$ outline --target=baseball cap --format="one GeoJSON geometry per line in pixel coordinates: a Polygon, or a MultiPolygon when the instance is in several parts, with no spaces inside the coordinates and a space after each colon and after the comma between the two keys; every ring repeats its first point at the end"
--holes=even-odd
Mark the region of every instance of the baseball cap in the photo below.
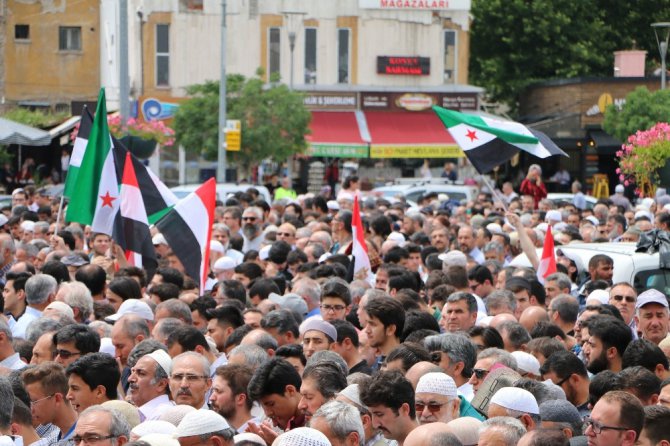
{"type": "Polygon", "coordinates": [[[637,299],[636,306],[636,310],[650,303],[654,303],[659,304],[667,308],[669,307],[667,297],[661,292],[655,289],[648,289],[639,295],[637,299]]]}
{"type": "Polygon", "coordinates": [[[199,409],[199,410],[188,413],[179,424],[173,437],[178,438],[203,435],[221,431],[226,429],[230,429],[230,426],[224,417],[214,411],[205,409],[199,409]]]}
{"type": "Polygon", "coordinates": [[[268,298],[272,302],[278,304],[281,308],[286,309],[299,314],[303,316],[309,311],[307,305],[305,301],[300,295],[293,293],[289,293],[283,296],[276,293],[270,293],[268,298]]]}
{"type": "Polygon", "coordinates": [[[154,321],[154,315],[151,309],[148,304],[137,299],[126,299],[120,306],[118,312],[104,319],[108,321],[116,321],[126,314],[134,314],[139,316],[146,320],[150,321],[154,321]]]}
{"type": "Polygon", "coordinates": [[[169,376],[171,373],[172,360],[168,353],[163,350],[159,349],[153,352],[146,355],[158,363],[158,364],[165,372],[169,376]]]}
{"type": "Polygon", "coordinates": [[[337,331],[333,325],[326,321],[320,320],[313,318],[309,318],[304,324],[301,328],[301,336],[308,331],[313,330],[319,331],[325,334],[333,341],[337,341],[337,331]]]}
{"type": "Polygon", "coordinates": [[[496,404],[504,408],[530,414],[540,415],[539,407],[535,398],[531,393],[524,389],[513,387],[503,387],[494,394],[491,400],[491,404],[496,404]]]}

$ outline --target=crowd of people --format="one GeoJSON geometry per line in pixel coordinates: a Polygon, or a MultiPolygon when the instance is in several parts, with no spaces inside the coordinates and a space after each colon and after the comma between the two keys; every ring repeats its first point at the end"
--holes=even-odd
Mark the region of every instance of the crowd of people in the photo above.
{"type": "Polygon", "coordinates": [[[33,445],[308,445],[362,446],[523,445],[668,445],[670,440],[670,319],[667,296],[655,289],[640,290],[630,283],[611,283],[617,266],[606,254],[596,254],[587,264],[559,247],[577,241],[608,243],[637,241],[643,233],[669,231],[670,209],[662,194],[633,207],[620,190],[588,210],[581,201],[554,203],[542,195],[541,171],[532,170],[519,191],[507,183],[495,195],[482,191],[472,202],[456,203],[444,195],[428,194],[412,209],[400,198],[391,201],[361,194],[357,178],[348,178],[335,200],[307,194],[264,202],[253,187],[217,201],[210,250],[209,280],[199,289],[161,234],[151,228],[159,265],[154,274],[126,263],[123,252],[110,237],[75,223],[56,224],[59,201],[29,186],[12,192],[12,205],[0,214],[0,277],[4,318],[0,319],[0,444],[33,445]],[[542,246],[550,226],[557,246],[557,271],[539,279],[535,268],[511,266],[512,258],[525,251],[535,266],[534,251],[542,246]],[[352,256],[352,208],[358,198],[370,268],[354,271],[352,256]]]}

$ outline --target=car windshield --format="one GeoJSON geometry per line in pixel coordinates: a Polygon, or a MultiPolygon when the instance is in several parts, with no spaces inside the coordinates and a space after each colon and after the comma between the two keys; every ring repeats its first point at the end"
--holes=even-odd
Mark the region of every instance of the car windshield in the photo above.
{"type": "Polygon", "coordinates": [[[634,285],[638,293],[640,293],[648,289],[653,288],[667,295],[670,294],[670,270],[656,269],[640,271],[635,275],[634,281],[634,285]]]}

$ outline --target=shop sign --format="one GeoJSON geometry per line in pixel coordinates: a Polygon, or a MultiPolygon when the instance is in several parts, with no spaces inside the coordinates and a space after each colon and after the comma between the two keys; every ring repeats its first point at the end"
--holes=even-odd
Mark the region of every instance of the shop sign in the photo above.
{"type": "Polygon", "coordinates": [[[389,107],[390,103],[388,94],[362,94],[362,104],[363,108],[372,109],[385,109],[389,107]]]}
{"type": "Polygon", "coordinates": [[[478,110],[477,101],[477,94],[446,94],[442,96],[442,107],[444,108],[458,110],[478,110]]]}
{"type": "Polygon", "coordinates": [[[612,95],[606,92],[599,96],[597,104],[592,105],[586,112],[586,116],[594,116],[599,115],[604,113],[606,109],[609,105],[613,105],[620,110],[626,102],[626,98],[619,98],[613,99],[612,95]]]}
{"type": "Polygon", "coordinates": [[[145,97],[140,97],[138,106],[139,116],[142,120],[148,122],[154,120],[169,120],[173,118],[179,106],[179,103],[185,99],[171,98],[145,97]]]}
{"type": "Polygon", "coordinates": [[[471,0],[359,0],[359,8],[364,9],[404,10],[436,10],[455,11],[459,10],[468,11],[471,9],[471,0]]]}
{"type": "Polygon", "coordinates": [[[226,151],[241,151],[241,120],[227,120],[226,123],[225,133],[226,139],[226,151]]]}
{"type": "Polygon", "coordinates": [[[430,57],[417,57],[387,56],[377,56],[377,74],[398,75],[410,75],[414,76],[419,75],[430,75],[430,57]]]}
{"type": "Polygon", "coordinates": [[[306,92],[304,96],[303,102],[306,108],[313,110],[355,110],[357,107],[357,97],[356,93],[320,93],[306,92]]]}
{"type": "Polygon", "coordinates": [[[368,147],[365,145],[332,144],[325,144],[320,143],[310,145],[309,155],[316,157],[326,157],[349,158],[368,158],[368,147]]]}
{"type": "Polygon", "coordinates": [[[456,145],[376,145],[372,144],[370,148],[370,158],[381,158],[385,159],[390,158],[457,158],[464,157],[463,151],[456,145]]]}

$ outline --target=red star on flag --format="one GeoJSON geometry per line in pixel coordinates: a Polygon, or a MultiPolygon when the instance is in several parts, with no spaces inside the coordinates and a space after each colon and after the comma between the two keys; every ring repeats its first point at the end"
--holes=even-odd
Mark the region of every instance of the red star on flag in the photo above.
{"type": "Polygon", "coordinates": [[[108,207],[113,208],[112,201],[118,198],[110,196],[109,191],[107,191],[105,195],[100,197],[102,200],[102,206],[100,207],[110,206],[108,207]]]}
{"type": "Polygon", "coordinates": [[[470,139],[471,141],[471,142],[478,138],[476,135],[476,131],[472,130],[467,130],[466,137],[470,139]]]}

